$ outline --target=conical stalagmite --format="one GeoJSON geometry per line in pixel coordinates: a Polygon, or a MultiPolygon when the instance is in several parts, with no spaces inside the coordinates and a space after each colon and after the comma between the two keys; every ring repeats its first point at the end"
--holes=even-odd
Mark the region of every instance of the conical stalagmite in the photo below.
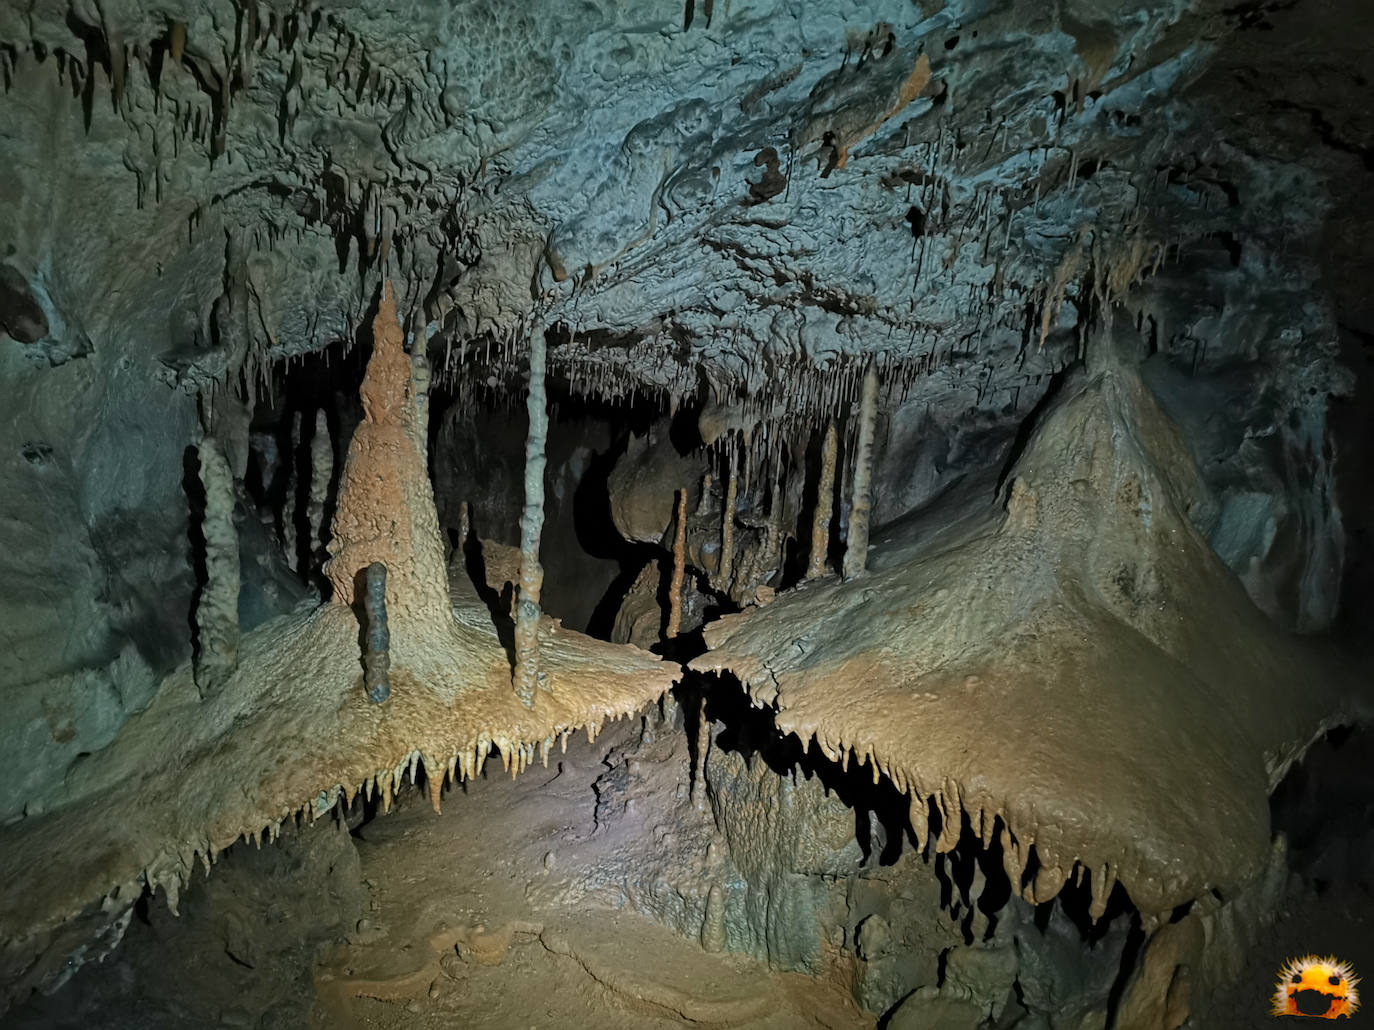
{"type": "Polygon", "coordinates": [[[410,412],[412,363],[405,351],[389,282],[385,285],[373,326],[373,351],[360,392],[365,416],[355,430],[340,480],[330,550],[332,556],[326,567],[336,603],[353,604],[359,572],[376,561],[387,567],[388,610],[394,631],[404,633],[399,624],[413,619],[442,625],[451,622],[443,542],[425,462],[407,428],[414,418],[410,412]]]}
{"type": "Polygon", "coordinates": [[[1134,372],[1111,367],[1093,377],[1080,372],[1044,412],[1010,474],[1011,486],[949,538],[929,529],[948,514],[933,507],[918,531],[896,536],[867,575],[854,582],[825,581],[782,595],[769,606],[723,617],[704,631],[709,652],[688,666],[697,672],[734,672],[782,731],[819,744],[826,756],[867,755],[911,794],[910,819],[918,842],[929,834],[927,800],[933,797],[942,822],[936,850],[953,849],[964,814],[984,833],[999,816],[1006,872],[1019,892],[1034,849],[1041,867],[1025,890],[1039,904],[1064,887],[1070,869],[1088,870],[1094,919],[1104,914],[1114,882],[1151,919],[1214,889],[1229,895],[1254,877],[1269,855],[1269,792],[1295,756],[1342,716],[1333,699],[1342,674],[1326,653],[1276,633],[1188,519],[1200,496],[1198,473],[1183,439],[1134,372]]]}

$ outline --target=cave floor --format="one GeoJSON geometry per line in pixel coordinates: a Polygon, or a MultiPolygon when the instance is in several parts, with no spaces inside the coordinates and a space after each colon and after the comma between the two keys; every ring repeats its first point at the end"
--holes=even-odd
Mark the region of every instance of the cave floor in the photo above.
{"type": "Polygon", "coordinates": [[[872,1028],[876,1017],[859,1010],[842,979],[773,972],[762,962],[736,954],[714,954],[630,907],[635,874],[680,876],[691,891],[701,864],[683,854],[704,852],[714,832],[710,814],[692,806],[686,736],[650,716],[647,748],[641,717],[611,723],[595,742],[574,736],[566,751],[512,779],[491,759],[482,776],[443,792],[441,815],[434,814],[425,784],[400,790],[390,811],[361,823],[362,801],[355,803],[352,833],[335,817],[285,830],[275,844],[236,844],[182,895],[180,917],[172,916],[161,897],[145,896],[122,943],[101,961],[87,961],[54,995],[36,996],[6,1015],[14,1027],[166,1028],[200,1026],[367,1028],[468,1026],[478,1028],[657,1027],[872,1028]],[[615,772],[634,754],[635,789],[615,772]]]}
{"type": "MultiPolygon", "coordinates": [[[[335,817],[285,830],[276,844],[236,844],[183,894],[180,917],[171,915],[161,897],[146,896],[121,945],[99,962],[92,954],[56,994],[35,997],[5,1015],[5,1026],[171,1030],[182,1027],[335,1028],[600,1028],[734,1027],[845,1030],[875,1027],[878,1017],[858,1009],[850,989],[857,970],[831,952],[828,978],[777,972],[745,955],[714,953],[635,909],[635,900],[663,896],[663,880],[683,895],[701,891],[716,831],[710,814],[691,803],[687,734],[651,715],[612,722],[594,743],[574,736],[565,752],[513,779],[490,759],[483,775],[442,793],[442,814],[433,813],[425,783],[399,790],[390,812],[365,819],[360,799],[347,826],[335,817]]],[[[1276,925],[1253,940],[1238,979],[1211,997],[1195,998],[1190,1026],[1238,1029],[1271,1025],[1268,1003],[1276,970],[1285,959],[1310,952],[1337,954],[1363,975],[1374,968],[1374,811],[1368,798],[1366,753],[1357,737],[1290,807],[1306,813],[1306,823],[1288,828],[1304,846],[1276,925]],[[1314,796],[1340,784],[1349,824],[1329,833],[1314,796]]]]}
{"type": "MultiPolygon", "coordinates": [[[[398,809],[365,825],[357,835],[358,854],[370,897],[362,928],[324,958],[314,974],[321,1004],[315,1025],[365,1028],[474,1026],[495,1028],[728,1026],[857,1028],[875,1025],[851,1000],[843,985],[798,974],[781,974],[740,955],[715,954],[626,907],[621,890],[596,870],[619,865],[629,851],[654,851],[685,835],[675,819],[711,820],[684,802],[677,811],[598,823],[596,780],[609,769],[603,758],[619,738],[639,733],[638,719],[591,744],[579,738],[562,758],[513,780],[488,766],[487,775],[446,796],[442,814],[436,817],[419,792],[404,794],[398,809]]],[[[687,782],[686,746],[680,738],[652,752],[664,758],[658,773],[687,782]]]]}

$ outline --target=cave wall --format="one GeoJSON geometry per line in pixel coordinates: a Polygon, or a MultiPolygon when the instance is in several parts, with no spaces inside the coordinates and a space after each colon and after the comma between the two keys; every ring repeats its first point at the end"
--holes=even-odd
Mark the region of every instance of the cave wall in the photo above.
{"type": "Polygon", "coordinates": [[[0,370],[8,416],[0,421],[0,519],[5,527],[5,546],[0,549],[0,622],[6,627],[0,674],[10,712],[0,740],[0,772],[13,787],[0,802],[0,819],[37,810],[71,761],[107,745],[127,717],[149,703],[158,678],[190,654],[190,603],[195,584],[190,567],[184,453],[196,424],[195,400],[162,384],[146,342],[168,335],[168,319],[188,281],[180,275],[150,282],[143,262],[130,263],[119,233],[128,230],[156,251],[158,236],[170,230],[166,212],[123,212],[129,221],[118,229],[108,217],[111,164],[125,143],[122,121],[97,118],[87,132],[79,111],[54,78],[44,75],[24,86],[11,82],[1,114],[10,187],[0,197],[0,220],[6,227],[0,250],[19,298],[42,313],[31,333],[11,321],[0,335],[0,370]],[[44,125],[43,133],[25,132],[24,125],[44,125]]]}

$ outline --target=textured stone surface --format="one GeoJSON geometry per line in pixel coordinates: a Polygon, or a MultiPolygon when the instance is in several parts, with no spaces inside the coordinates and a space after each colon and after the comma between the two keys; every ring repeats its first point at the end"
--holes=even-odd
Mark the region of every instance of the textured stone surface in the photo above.
{"type": "Polygon", "coordinates": [[[656,3],[323,5],[304,11],[264,3],[110,0],[0,12],[0,127],[9,186],[0,197],[4,283],[0,367],[19,419],[5,425],[7,526],[53,526],[61,549],[19,535],[3,557],[10,683],[109,663],[131,636],[158,671],[176,664],[188,647],[181,454],[196,436],[190,391],[220,379],[260,386],[271,362],[321,349],[365,322],[382,276],[394,278],[406,331],[427,341],[438,370],[498,395],[521,377],[515,337],[534,313],[573,332],[549,361],[577,392],[698,394],[732,405],[746,392],[759,412],[833,414],[852,393],[857,360],[879,352],[908,424],[923,426],[876,476],[879,521],[918,503],[933,470],[983,430],[1008,437],[1075,351],[1077,327],[1106,313],[1143,323],[1176,389],[1160,391],[1206,453],[1203,472],[1219,494],[1215,543],[1261,606],[1292,627],[1320,630],[1335,614],[1345,547],[1338,503],[1363,504],[1353,475],[1339,502],[1325,422],[1327,395],[1349,389],[1332,360],[1338,327],[1313,285],[1335,283],[1353,331],[1371,331],[1344,268],[1323,255],[1365,253],[1349,219],[1322,219],[1358,178],[1370,128],[1358,111],[1321,115],[1327,99],[1353,89],[1340,28],[1352,5],[1265,13],[1163,0],[1042,8],[991,2],[828,4],[822,12],[764,0],[684,9],[656,3]],[[1273,37],[1289,38],[1308,75],[1271,75],[1273,37]],[[1133,272],[1157,269],[1152,286],[1127,293],[1133,272]]]}
{"type": "Polygon", "coordinates": [[[765,608],[725,617],[705,629],[708,652],[692,668],[735,673],[760,705],[776,709],[779,727],[817,745],[830,759],[869,765],[912,794],[912,818],[921,841],[933,811],[939,851],[954,847],[964,815],[987,843],[999,832],[1012,887],[1036,903],[1055,897],[1077,865],[1091,877],[1094,920],[1102,914],[1117,879],[1146,916],[1157,916],[1212,889],[1235,889],[1258,875],[1269,850],[1267,795],[1295,757],[1325,726],[1341,671],[1309,647],[1276,636],[1189,522],[1204,494],[1183,439],[1121,357],[1131,339],[1090,341],[1092,374],[1067,387],[1036,423],[1002,490],[973,497],[970,510],[934,514],[893,527],[871,557],[872,576],[852,583],[808,583],[765,608]],[[1299,696],[1311,703],[1308,716],[1296,722],[1286,713],[1299,696]]]}
{"type": "MultiPolygon", "coordinates": [[[[1217,794],[1248,785],[1211,829],[1169,811],[1150,827],[1186,889],[1154,891],[1156,907],[1264,853],[1263,794],[1301,746],[1242,723],[1247,744],[1199,729],[1236,695],[1215,684],[1259,663],[1273,625],[1313,633],[1358,616],[1369,585],[1368,354],[1374,319],[1367,279],[1374,124],[1362,106],[1370,12],[1361,0],[1236,5],[1222,0],[784,2],[780,0],[583,0],[570,4],[398,0],[290,5],[273,0],[43,0],[0,8],[0,395],[0,700],[12,716],[0,731],[1,818],[45,840],[42,819],[83,784],[95,796],[161,746],[180,711],[198,542],[187,518],[187,450],[213,422],[236,478],[244,628],[263,627],[309,595],[316,522],[333,503],[322,481],[260,526],[247,481],[264,468],[325,475],[271,448],[346,446],[356,414],[318,394],[278,407],[273,390],[314,377],[325,396],[387,278],[400,320],[383,335],[396,389],[425,352],[472,436],[511,429],[489,410],[518,403],[527,335],[550,326],[550,380],[560,398],[595,397],[610,414],[606,455],[635,431],[598,518],[652,549],[670,526],[674,490],[690,491],[684,628],[697,628],[718,603],[768,602],[799,559],[820,428],[839,420],[842,483],[851,471],[854,402],[866,362],[877,361],[880,390],[873,503],[875,525],[926,512],[888,535],[889,557],[972,532],[1036,413],[1061,404],[1085,349],[1111,322],[1141,334],[1127,358],[1184,436],[1093,499],[1054,470],[1061,458],[1098,489],[1100,448],[1041,453],[1043,490],[1011,494],[1025,563],[988,572],[990,602],[957,575],[944,582],[961,607],[914,588],[889,637],[933,632],[959,661],[971,651],[1055,690],[1075,672],[1124,684],[1163,653],[1167,669],[1205,667],[1193,695],[1136,691],[1118,711],[1089,689],[1058,710],[1102,711],[1114,737],[1072,778],[1092,782],[1137,726],[1128,713],[1170,706],[1196,751],[1160,775],[1153,755],[1129,811],[1156,813],[1159,790],[1191,796],[1186,770],[1224,766],[1217,794]],[[1083,620],[1011,618],[1006,606],[1059,594],[1083,620]],[[1192,465],[1182,511],[1161,522],[1156,481],[1192,465]],[[1085,634],[1119,642],[1104,664],[1078,646],[1085,634]],[[740,481],[726,513],[727,459],[740,481]],[[1226,568],[1271,623],[1247,609],[1226,568]]],[[[834,942],[834,847],[819,858],[805,846],[835,828],[811,793],[726,751],[706,759],[731,810],[712,811],[741,859],[721,866],[725,943],[805,967],[834,942]]],[[[450,630],[441,534],[473,500],[481,536],[502,541],[503,491],[469,471],[501,448],[434,449],[438,498],[416,530],[402,500],[428,497],[426,435],[368,415],[356,440],[393,492],[370,513],[343,496],[334,588],[345,602],[361,563],[398,558],[390,514],[419,542],[424,574],[398,569],[400,620],[410,604],[444,632],[409,643],[450,699],[467,680],[438,658],[480,649],[500,669],[501,638],[450,630]]],[[[897,931],[893,951],[865,958],[864,999],[885,1008],[929,981],[930,947],[897,931]]],[[[795,663],[819,603],[853,604],[824,581],[747,618],[775,627],[767,666],[795,663]]],[[[1040,1015],[1068,997],[1075,1027],[1103,1018],[1100,968],[1067,985],[1022,953],[1020,976],[1040,1015]]],[[[628,585],[644,569],[617,632],[646,644],[658,636],[659,588],[651,558],[610,550],[628,585]]],[[[647,910],[696,938],[711,888],[682,897],[663,884],[639,893],[647,910]]],[[[579,448],[562,439],[550,446],[552,488],[582,489],[579,448]]],[[[589,575],[565,593],[589,624],[609,581],[589,575]]],[[[1094,797],[1034,783],[1086,825],[1094,797]]],[[[337,612],[312,621],[325,648],[353,646],[337,612]]],[[[917,900],[848,907],[904,926],[917,900]]],[[[990,720],[1010,753],[1025,751],[1012,715],[1001,705],[990,720]]],[[[830,548],[840,559],[853,503],[840,490],[830,548]]],[[[882,661],[892,641],[861,625],[835,649],[872,644],[882,661]]],[[[1118,458],[1140,442],[1117,420],[1107,449],[1118,458]]],[[[572,553],[587,541],[564,524],[545,543],[572,553]]],[[[950,772],[965,787],[985,773],[961,761],[950,772]]],[[[1162,961],[1141,998],[1174,980],[1162,961]]],[[[149,791],[176,806],[172,773],[149,791]]],[[[1057,890],[1061,867],[1025,887],[1057,890]]],[[[286,741],[298,725],[258,726],[286,741]]],[[[1112,879],[1095,853],[1090,881],[1112,879]]],[[[559,555],[548,568],[591,569],[559,555]]]]}
{"type": "MultiPolygon", "coordinates": [[[[213,858],[241,837],[276,836],[285,819],[327,813],[341,797],[380,790],[388,807],[394,785],[424,762],[435,809],[445,780],[478,776],[493,745],[514,773],[548,759],[555,742],[584,727],[593,739],[601,723],[636,712],[668,690],[680,671],[643,651],[570,633],[545,616],[532,629],[548,682],[534,709],[520,701],[511,687],[509,659],[491,615],[475,597],[451,598],[434,503],[420,447],[428,429],[387,291],[378,309],[374,347],[361,389],[365,418],[353,438],[343,473],[328,569],[336,594],[318,609],[305,605],[240,639],[234,665],[220,668],[215,690],[197,689],[190,668],[183,664],[164,682],[155,702],[124,730],[118,746],[104,749],[65,778],[52,812],[34,811],[4,832],[5,891],[0,901],[0,922],[8,928],[0,960],[4,1000],[56,984],[90,938],[125,916],[143,886],[163,890],[173,912],[198,859],[208,871],[213,858]],[[355,573],[385,558],[392,694],[383,704],[370,704],[365,695],[360,642],[366,631],[352,605],[355,573]]],[[[231,491],[226,476],[206,488],[231,491]]],[[[218,504],[221,521],[230,522],[230,505],[218,504]]]]}

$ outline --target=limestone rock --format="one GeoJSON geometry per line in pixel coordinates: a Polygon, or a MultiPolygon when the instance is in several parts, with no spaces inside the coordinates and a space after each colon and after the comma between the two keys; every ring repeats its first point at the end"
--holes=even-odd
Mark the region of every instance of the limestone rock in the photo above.
{"type": "Polygon", "coordinates": [[[912,994],[892,1013],[886,1024],[891,1030],[978,1030],[983,1018],[983,1013],[979,1005],[964,997],[931,987],[923,987],[912,994]]]}

